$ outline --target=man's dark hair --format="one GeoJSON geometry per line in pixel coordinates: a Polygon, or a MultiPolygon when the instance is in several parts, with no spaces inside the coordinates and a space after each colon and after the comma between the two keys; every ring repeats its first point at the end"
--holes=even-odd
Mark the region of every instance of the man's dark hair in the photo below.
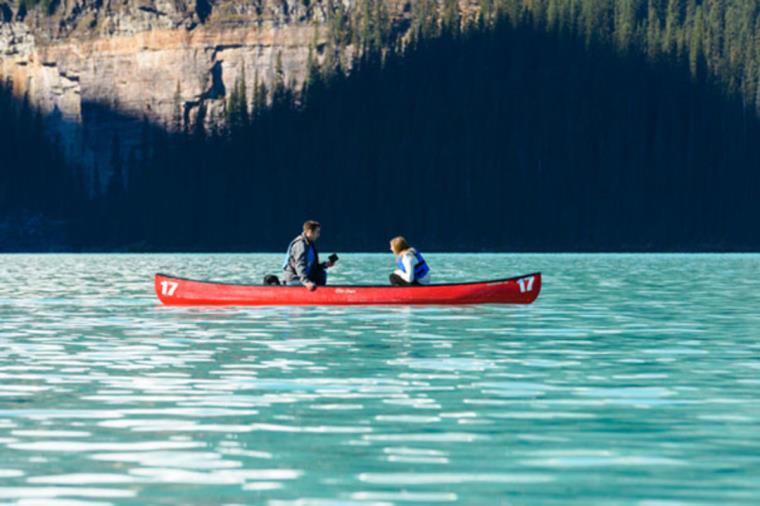
{"type": "Polygon", "coordinates": [[[303,230],[304,232],[311,231],[321,228],[321,226],[319,222],[312,220],[307,220],[303,225],[303,230]]]}

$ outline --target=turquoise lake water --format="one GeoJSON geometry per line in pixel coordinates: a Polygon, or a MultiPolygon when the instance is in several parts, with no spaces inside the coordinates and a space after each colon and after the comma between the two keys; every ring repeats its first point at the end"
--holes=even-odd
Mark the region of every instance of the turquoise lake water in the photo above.
{"type": "MultiPolygon", "coordinates": [[[[436,281],[474,280],[543,271],[543,292],[532,306],[294,308],[165,308],[153,297],[152,274],[157,271],[208,279],[257,282],[282,263],[279,255],[0,255],[0,504],[63,505],[229,504],[318,505],[388,504],[615,505],[760,504],[760,255],[427,255],[436,281]]],[[[332,282],[384,283],[392,263],[390,255],[345,255],[331,277],[332,282]]]]}

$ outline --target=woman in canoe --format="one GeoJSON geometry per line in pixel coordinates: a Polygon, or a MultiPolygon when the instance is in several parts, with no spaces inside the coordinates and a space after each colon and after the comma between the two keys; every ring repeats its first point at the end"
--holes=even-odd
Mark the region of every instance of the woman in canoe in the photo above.
{"type": "Polygon", "coordinates": [[[390,248],[395,256],[397,268],[389,277],[391,285],[396,286],[425,285],[430,284],[430,268],[422,255],[415,249],[410,246],[404,237],[399,236],[394,238],[390,242],[390,248]]]}

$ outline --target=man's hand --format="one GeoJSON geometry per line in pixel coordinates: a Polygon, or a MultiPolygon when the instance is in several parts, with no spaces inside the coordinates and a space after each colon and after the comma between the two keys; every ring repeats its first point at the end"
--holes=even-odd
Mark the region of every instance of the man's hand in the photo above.
{"type": "Polygon", "coordinates": [[[315,283],[311,282],[307,282],[304,286],[310,291],[314,291],[317,289],[317,285],[315,283]]]}

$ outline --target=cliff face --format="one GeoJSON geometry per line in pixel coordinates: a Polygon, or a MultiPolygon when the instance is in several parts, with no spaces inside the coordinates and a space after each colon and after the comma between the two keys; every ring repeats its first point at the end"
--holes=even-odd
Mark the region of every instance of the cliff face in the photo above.
{"type": "MultiPolygon", "coordinates": [[[[280,58],[285,82],[297,84],[304,79],[311,46],[316,59],[324,58],[329,19],[338,8],[349,17],[359,6],[358,0],[218,0],[212,3],[207,0],[63,0],[52,8],[44,9],[40,6],[29,11],[0,0],[0,77],[11,79],[18,95],[28,94],[30,100],[49,115],[51,128],[59,135],[68,155],[90,166],[102,163],[115,132],[126,145],[138,136],[139,123],[144,119],[172,130],[182,121],[193,123],[201,101],[207,108],[206,122],[214,122],[223,114],[226,93],[242,75],[250,89],[256,78],[270,84],[275,78],[276,61],[280,58]]],[[[412,10],[411,0],[389,0],[383,4],[397,30],[405,30],[412,10]]],[[[346,59],[353,50],[350,42],[342,51],[346,59]]]]}

